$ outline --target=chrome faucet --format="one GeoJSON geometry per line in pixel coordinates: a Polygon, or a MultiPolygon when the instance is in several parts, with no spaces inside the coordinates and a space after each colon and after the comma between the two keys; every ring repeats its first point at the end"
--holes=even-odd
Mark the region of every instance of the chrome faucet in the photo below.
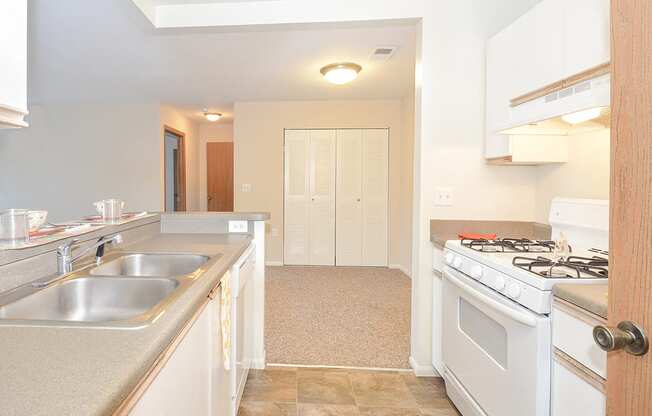
{"type": "Polygon", "coordinates": [[[104,253],[105,244],[117,243],[116,244],[122,243],[123,239],[121,234],[115,234],[109,237],[100,237],[96,243],[85,249],[73,257],[72,252],[73,247],[78,241],[76,238],[58,247],[56,252],[57,260],[57,274],[60,276],[72,272],[74,262],[85,255],[92,250],[96,249],[96,263],[99,263],[104,253]]]}

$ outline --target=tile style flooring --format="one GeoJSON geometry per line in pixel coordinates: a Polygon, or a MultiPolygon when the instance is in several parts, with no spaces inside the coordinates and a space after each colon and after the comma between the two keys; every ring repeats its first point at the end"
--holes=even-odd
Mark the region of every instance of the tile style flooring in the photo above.
{"type": "Polygon", "coordinates": [[[254,370],[250,371],[240,407],[239,416],[429,416],[456,416],[460,415],[447,398],[442,378],[417,378],[411,372],[318,368],[270,367],[265,370],[254,370]]]}

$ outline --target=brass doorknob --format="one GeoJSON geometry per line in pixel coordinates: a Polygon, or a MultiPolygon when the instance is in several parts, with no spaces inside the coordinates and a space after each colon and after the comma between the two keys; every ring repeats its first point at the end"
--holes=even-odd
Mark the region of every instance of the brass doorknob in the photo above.
{"type": "Polygon", "coordinates": [[[212,200],[212,196],[208,196],[207,200],[208,198],[208,201],[210,201],[212,200]]]}
{"type": "Polygon", "coordinates": [[[649,349],[649,340],[644,330],[634,322],[628,321],[623,321],[618,324],[617,328],[613,328],[601,325],[594,327],[593,332],[593,336],[595,341],[601,349],[608,352],[623,349],[630,354],[639,356],[647,353],[649,349]]]}

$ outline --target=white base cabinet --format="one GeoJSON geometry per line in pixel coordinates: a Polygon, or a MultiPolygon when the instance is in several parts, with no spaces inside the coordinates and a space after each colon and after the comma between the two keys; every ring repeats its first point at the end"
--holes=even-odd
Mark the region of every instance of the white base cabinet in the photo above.
{"type": "Polygon", "coordinates": [[[211,303],[216,303],[212,301],[204,309],[180,343],[165,365],[132,409],[130,414],[134,416],[146,416],[211,415],[211,362],[220,358],[222,348],[214,348],[211,335],[214,320],[213,315],[214,308],[211,303]]]}

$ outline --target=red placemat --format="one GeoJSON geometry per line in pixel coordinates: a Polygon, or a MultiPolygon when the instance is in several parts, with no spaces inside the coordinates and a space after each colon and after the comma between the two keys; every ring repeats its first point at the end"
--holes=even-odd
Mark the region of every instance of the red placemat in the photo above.
{"type": "Polygon", "coordinates": [[[461,239],[476,240],[495,240],[497,236],[496,234],[473,233],[461,233],[457,236],[461,239]]]}

